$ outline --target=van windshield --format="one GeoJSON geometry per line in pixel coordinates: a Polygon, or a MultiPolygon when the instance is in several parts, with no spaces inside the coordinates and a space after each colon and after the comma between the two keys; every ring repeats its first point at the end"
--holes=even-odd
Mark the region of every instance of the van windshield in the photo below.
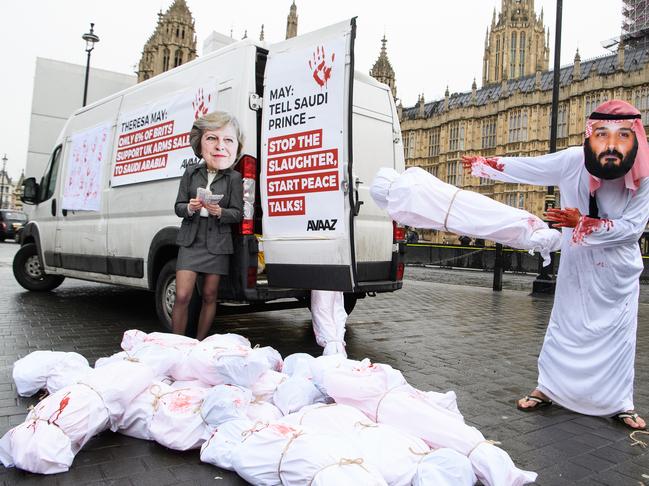
{"type": "Polygon", "coordinates": [[[25,222],[27,221],[27,217],[25,213],[12,211],[5,211],[4,214],[6,220],[14,222],[25,222]]]}

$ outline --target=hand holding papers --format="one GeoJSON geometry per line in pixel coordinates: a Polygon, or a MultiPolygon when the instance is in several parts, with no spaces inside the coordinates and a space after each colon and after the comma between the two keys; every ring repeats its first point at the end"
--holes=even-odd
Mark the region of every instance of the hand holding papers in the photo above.
{"type": "Polygon", "coordinates": [[[212,194],[209,188],[197,188],[197,199],[204,205],[208,204],[213,205],[217,205],[224,196],[221,194],[212,194]]]}

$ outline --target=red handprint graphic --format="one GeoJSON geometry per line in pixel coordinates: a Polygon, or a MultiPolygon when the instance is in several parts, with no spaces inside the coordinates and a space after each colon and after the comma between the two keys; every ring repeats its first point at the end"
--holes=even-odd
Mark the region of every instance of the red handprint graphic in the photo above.
{"type": "Polygon", "coordinates": [[[335,58],[335,53],[332,53],[331,58],[331,64],[327,66],[327,61],[324,48],[325,47],[319,46],[314,53],[312,58],[309,62],[309,66],[312,71],[313,78],[320,87],[326,86],[327,81],[331,78],[332,65],[335,58]]]}
{"type": "Polygon", "coordinates": [[[204,92],[201,87],[197,92],[195,96],[195,100],[191,103],[194,110],[194,118],[195,120],[207,114],[209,110],[208,106],[211,101],[211,94],[208,94],[206,102],[204,92]]]}

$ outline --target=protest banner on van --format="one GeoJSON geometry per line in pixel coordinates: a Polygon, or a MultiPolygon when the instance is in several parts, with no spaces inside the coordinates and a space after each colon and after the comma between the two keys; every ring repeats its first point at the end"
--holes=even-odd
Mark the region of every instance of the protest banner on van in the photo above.
{"type": "Polygon", "coordinates": [[[70,138],[70,146],[67,150],[67,170],[63,184],[62,209],[76,210],[99,211],[101,206],[102,171],[102,164],[108,156],[109,143],[111,130],[111,124],[105,124],[72,134],[70,138]]]}
{"type": "Polygon", "coordinates": [[[181,176],[188,165],[195,163],[199,160],[192,151],[189,140],[189,133],[194,120],[214,110],[216,105],[216,83],[212,82],[212,88],[194,87],[168,95],[156,102],[132,112],[121,115],[117,121],[114,154],[114,162],[112,170],[112,186],[117,186],[147,181],[181,176]]]}
{"type": "Polygon", "coordinates": [[[345,158],[343,154],[345,105],[345,73],[346,37],[344,32],[333,31],[329,36],[314,38],[312,43],[282,46],[270,50],[266,67],[262,122],[261,185],[262,203],[267,217],[264,221],[264,238],[302,235],[318,237],[332,237],[345,232],[345,204],[343,187],[345,158]]]}

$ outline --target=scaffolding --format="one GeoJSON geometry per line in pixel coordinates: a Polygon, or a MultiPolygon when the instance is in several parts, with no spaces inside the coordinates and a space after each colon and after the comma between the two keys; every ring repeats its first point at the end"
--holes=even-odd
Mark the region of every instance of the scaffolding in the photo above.
{"type": "Polygon", "coordinates": [[[622,38],[625,44],[634,47],[649,47],[649,0],[623,0],[622,15],[623,13],[622,32],[622,38]]]}

